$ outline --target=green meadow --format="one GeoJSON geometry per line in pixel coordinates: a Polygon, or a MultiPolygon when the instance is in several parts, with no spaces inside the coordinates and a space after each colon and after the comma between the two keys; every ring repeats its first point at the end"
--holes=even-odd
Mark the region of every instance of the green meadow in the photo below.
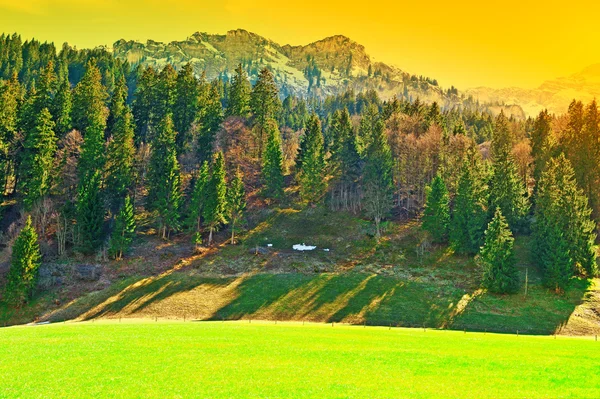
{"type": "Polygon", "coordinates": [[[122,324],[118,320],[0,328],[0,398],[123,398],[161,398],[204,397],[209,398],[280,397],[375,398],[407,397],[416,398],[589,398],[600,397],[600,343],[591,338],[490,334],[443,330],[352,326],[340,324],[326,324],[243,321],[183,322],[123,319],[122,324]]]}

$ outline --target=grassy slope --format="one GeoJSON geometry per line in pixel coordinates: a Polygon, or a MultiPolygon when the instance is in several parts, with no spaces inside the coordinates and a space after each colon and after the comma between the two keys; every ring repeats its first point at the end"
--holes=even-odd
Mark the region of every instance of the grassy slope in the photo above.
{"type": "Polygon", "coordinates": [[[19,314],[4,315],[13,322],[25,322],[36,316],[43,320],[88,319],[98,317],[124,317],[221,319],[306,320],[325,322],[333,321],[360,324],[428,327],[547,334],[553,333],[586,334],[600,333],[600,285],[597,281],[575,280],[565,295],[557,296],[542,288],[539,274],[530,264],[527,248],[529,244],[528,237],[517,237],[517,254],[523,282],[526,270],[530,284],[527,298],[521,293],[508,296],[491,295],[479,289],[481,271],[471,258],[453,255],[446,247],[433,248],[422,257],[417,257],[415,249],[422,237],[417,223],[390,224],[384,239],[379,245],[370,236],[370,224],[343,213],[331,213],[321,208],[300,210],[288,209],[260,214],[251,224],[256,227],[241,234],[241,245],[225,245],[201,255],[194,255],[188,244],[170,244],[150,239],[141,241],[133,256],[124,261],[108,265],[105,285],[83,287],[83,292],[94,291],[85,295],[75,294],[64,289],[47,293],[19,314]],[[290,249],[293,244],[303,242],[331,250],[300,254],[290,249]],[[265,246],[273,243],[272,251],[265,255],[252,255],[249,250],[257,245],[265,246]],[[52,304],[58,298],[60,305],[52,304]]]}
{"type": "Polygon", "coordinates": [[[360,397],[463,398],[507,398],[540,397],[588,398],[600,396],[600,343],[589,339],[540,337],[437,331],[320,325],[245,323],[172,323],[99,322],[0,329],[0,384],[3,398],[32,397],[74,398],[79,397],[112,398],[219,397],[301,397],[356,398],[360,397]]]}

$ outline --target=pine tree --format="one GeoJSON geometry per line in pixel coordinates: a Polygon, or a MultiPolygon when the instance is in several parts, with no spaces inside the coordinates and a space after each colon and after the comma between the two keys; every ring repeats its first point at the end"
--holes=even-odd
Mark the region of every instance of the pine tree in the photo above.
{"type": "Polygon", "coordinates": [[[263,194],[266,198],[273,199],[279,199],[283,197],[284,189],[283,162],[280,133],[274,120],[267,121],[266,128],[268,139],[266,149],[263,156],[262,174],[263,186],[263,194]]]}
{"type": "Polygon", "coordinates": [[[195,181],[190,202],[187,213],[188,215],[186,222],[187,227],[194,235],[193,241],[197,245],[202,242],[201,231],[202,233],[202,220],[203,210],[207,200],[207,189],[210,178],[210,174],[208,161],[204,161],[198,173],[198,175],[195,181]]]}
{"type": "Polygon", "coordinates": [[[536,190],[542,174],[551,155],[552,146],[551,139],[551,132],[552,134],[551,123],[552,119],[547,110],[544,110],[539,114],[534,123],[534,126],[531,135],[531,145],[532,149],[531,154],[534,160],[534,167],[533,176],[536,183],[536,190]]]}
{"type": "Polygon", "coordinates": [[[101,193],[101,177],[100,173],[97,169],[93,174],[87,176],[79,182],[76,208],[76,213],[78,237],[78,250],[85,254],[91,254],[99,247],[102,242],[102,230],[104,219],[104,212],[103,201],[101,193]]]}
{"type": "Polygon", "coordinates": [[[227,212],[231,227],[231,244],[235,244],[235,227],[239,220],[242,219],[246,206],[245,190],[242,173],[238,166],[236,173],[227,190],[227,212]]]}
{"type": "Polygon", "coordinates": [[[447,241],[450,221],[449,196],[448,191],[442,177],[438,174],[432,181],[431,185],[427,189],[426,202],[422,220],[423,220],[422,228],[430,234],[434,243],[443,243],[447,241]]]}
{"type": "Polygon", "coordinates": [[[123,201],[134,183],[134,161],[135,157],[134,134],[132,123],[132,116],[128,106],[124,105],[114,119],[113,128],[110,132],[112,136],[108,144],[107,150],[106,173],[105,190],[110,209],[113,213],[122,207],[123,201]]]}
{"type": "Polygon", "coordinates": [[[115,125],[117,120],[123,113],[123,111],[126,106],[126,102],[128,93],[128,89],[125,80],[122,75],[117,82],[113,93],[112,94],[109,108],[109,112],[107,121],[106,125],[107,135],[108,137],[115,129],[115,125]]]}
{"type": "Polygon", "coordinates": [[[98,68],[92,63],[88,63],[84,76],[74,90],[73,105],[73,125],[83,133],[84,139],[81,149],[81,154],[78,165],[79,181],[77,203],[77,228],[79,235],[79,250],[88,254],[96,250],[102,241],[102,227],[105,213],[101,191],[101,172],[104,167],[104,133],[106,125],[106,108],[104,102],[106,95],[105,90],[101,83],[101,74],[98,68]]]}
{"type": "Polygon", "coordinates": [[[273,75],[269,69],[265,67],[259,73],[258,79],[251,92],[249,104],[254,117],[255,129],[257,135],[258,147],[258,156],[262,159],[263,149],[263,145],[267,122],[273,119],[275,119],[282,106],[278,96],[278,90],[273,75]]]}
{"type": "Polygon", "coordinates": [[[219,152],[214,155],[211,171],[211,176],[206,189],[206,202],[203,209],[203,216],[205,223],[208,226],[209,232],[208,246],[212,245],[213,234],[222,224],[226,223],[226,212],[227,200],[226,195],[225,166],[222,152],[219,152]]]}
{"type": "MultiPolygon", "coordinates": [[[[489,203],[488,208],[489,212],[495,212],[495,208],[499,208],[506,219],[512,231],[517,231],[525,229],[525,219],[529,209],[529,205],[526,188],[524,183],[519,176],[517,168],[512,157],[512,147],[513,139],[511,135],[508,119],[502,113],[497,117],[491,148],[493,165],[492,166],[492,174],[489,186],[489,203]]],[[[490,218],[494,215],[490,214],[490,218]]]]}
{"type": "Polygon", "coordinates": [[[111,235],[109,251],[110,256],[117,260],[120,260],[125,252],[129,249],[135,235],[135,225],[134,208],[129,196],[127,195],[124,200],[123,204],[120,209],[115,220],[115,225],[111,235]]]}
{"type": "Polygon", "coordinates": [[[56,126],[56,132],[59,137],[63,137],[70,131],[71,127],[72,97],[70,83],[66,77],[59,86],[53,101],[53,108],[52,113],[56,126]]]}
{"type": "Polygon", "coordinates": [[[483,282],[483,286],[492,292],[499,293],[510,293],[516,291],[518,284],[518,270],[515,262],[513,245],[514,241],[507,222],[499,208],[497,208],[494,215],[485,232],[485,242],[480,252],[479,257],[484,269],[483,282]]]}
{"type": "Polygon", "coordinates": [[[347,108],[345,108],[341,111],[336,111],[333,115],[330,135],[332,142],[330,149],[330,169],[333,176],[333,182],[331,190],[331,204],[334,209],[342,208],[348,210],[356,211],[360,197],[359,186],[362,169],[362,162],[358,150],[357,136],[354,131],[347,108]]]}
{"type": "Polygon", "coordinates": [[[180,70],[177,75],[176,82],[176,96],[173,109],[173,119],[175,131],[178,132],[177,139],[177,144],[180,152],[187,143],[191,141],[191,132],[192,126],[196,119],[199,109],[199,97],[200,95],[198,82],[194,75],[192,64],[186,63],[180,70]]]}
{"type": "Polygon", "coordinates": [[[325,176],[325,164],[323,142],[323,136],[321,130],[321,124],[319,119],[314,113],[308,123],[303,143],[300,166],[298,171],[301,197],[311,203],[317,202],[323,194],[326,187],[325,176]]]}
{"type": "Polygon", "coordinates": [[[476,149],[471,148],[468,152],[462,167],[454,203],[449,235],[451,243],[457,253],[477,254],[483,243],[484,233],[486,228],[487,216],[486,206],[487,202],[486,193],[483,181],[482,171],[477,158],[476,149]]]}
{"type": "Polygon", "coordinates": [[[212,157],[215,138],[218,131],[223,120],[223,111],[218,92],[218,86],[213,82],[208,88],[205,95],[201,99],[200,103],[199,120],[200,125],[197,150],[197,157],[200,164],[206,161],[210,162],[212,157]]]}
{"type": "Polygon", "coordinates": [[[362,152],[366,150],[370,143],[379,132],[380,126],[382,122],[377,106],[374,104],[372,104],[367,107],[362,116],[359,129],[358,142],[359,140],[359,150],[362,152]]]}
{"type": "Polygon", "coordinates": [[[38,236],[32,224],[31,217],[28,217],[26,224],[19,234],[13,246],[10,269],[7,277],[7,281],[4,298],[6,302],[15,306],[19,307],[30,299],[36,284],[39,267],[41,263],[41,255],[38,242],[38,236]]]}
{"type": "Polygon", "coordinates": [[[26,134],[20,167],[20,189],[25,207],[28,211],[37,202],[48,194],[51,185],[54,156],[57,150],[57,140],[54,130],[54,123],[51,115],[45,107],[40,113],[37,118],[34,129],[26,134]]]}
{"type": "Polygon", "coordinates": [[[365,164],[363,176],[364,204],[367,214],[375,223],[377,240],[381,237],[381,230],[380,225],[382,220],[386,218],[393,206],[393,192],[394,188],[393,179],[393,161],[391,151],[385,134],[383,121],[378,117],[378,122],[374,125],[370,142],[365,152],[365,164]]]}
{"type": "Polygon", "coordinates": [[[21,101],[22,91],[16,73],[12,78],[0,86],[0,198],[4,195],[5,190],[14,159],[10,155],[13,149],[13,145],[14,139],[17,133],[19,121],[19,112],[18,108],[21,101]]]}
{"type": "Polygon", "coordinates": [[[136,144],[146,143],[150,142],[158,123],[155,116],[156,88],[158,77],[155,69],[151,67],[146,67],[137,81],[137,86],[132,107],[134,119],[134,125],[136,129],[135,134],[135,140],[136,144]]]}
{"type": "Polygon", "coordinates": [[[533,246],[534,258],[544,273],[544,279],[547,286],[557,291],[562,291],[578,268],[582,269],[590,276],[597,274],[595,246],[595,225],[591,218],[591,211],[583,191],[577,187],[574,170],[567,159],[562,155],[555,159],[549,160],[547,170],[542,174],[539,185],[533,230],[534,241],[533,246]]]}
{"type": "Polygon", "coordinates": [[[177,158],[175,136],[171,116],[167,115],[163,120],[158,129],[158,135],[153,143],[148,182],[148,194],[147,199],[148,209],[158,213],[159,229],[163,238],[167,239],[171,231],[179,228],[179,215],[181,199],[181,181],[179,165],[177,158]]]}
{"type": "Polygon", "coordinates": [[[228,103],[226,111],[226,116],[240,116],[244,117],[247,116],[250,110],[250,95],[251,87],[246,74],[240,63],[235,70],[235,74],[229,87],[228,98],[228,103]]]}

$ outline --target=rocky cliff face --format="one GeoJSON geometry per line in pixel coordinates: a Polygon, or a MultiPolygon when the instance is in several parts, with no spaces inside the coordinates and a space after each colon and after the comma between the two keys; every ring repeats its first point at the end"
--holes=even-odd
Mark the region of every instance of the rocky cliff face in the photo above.
{"type": "Polygon", "coordinates": [[[461,103],[457,95],[449,95],[431,80],[411,75],[397,68],[372,60],[363,46],[344,36],[334,36],[303,46],[282,45],[245,30],[233,30],[224,35],[215,35],[197,32],[185,40],[168,43],[162,43],[149,40],[145,43],[121,40],[114,44],[113,49],[115,55],[134,64],[151,65],[160,68],[169,63],[177,68],[188,62],[192,64],[197,74],[206,73],[207,79],[213,79],[219,76],[231,76],[237,64],[242,63],[248,72],[251,80],[255,79],[259,70],[265,66],[270,67],[284,94],[291,93],[299,95],[323,95],[334,94],[352,88],[358,91],[372,89],[377,90],[384,99],[396,95],[417,98],[427,102],[437,101],[442,106],[449,106],[461,103]]]}
{"type": "MultiPolygon", "coordinates": [[[[282,95],[316,96],[321,97],[353,89],[357,92],[374,89],[384,100],[396,96],[413,100],[417,98],[426,103],[436,102],[443,108],[461,107],[467,104],[476,105],[463,94],[442,89],[435,80],[410,74],[394,66],[373,60],[362,45],[344,36],[339,35],[330,37],[302,46],[281,45],[251,32],[240,29],[227,32],[224,36],[197,32],[185,40],[165,43],[150,40],[145,43],[121,40],[113,44],[114,55],[135,64],[149,65],[160,68],[170,63],[177,68],[190,62],[198,75],[205,73],[208,79],[231,76],[236,66],[241,63],[249,74],[251,81],[255,80],[261,68],[267,66],[272,70],[282,95]]],[[[490,108],[481,104],[476,106],[497,113],[505,109],[511,114],[521,118],[524,114],[518,106],[494,105],[490,108]]]]}

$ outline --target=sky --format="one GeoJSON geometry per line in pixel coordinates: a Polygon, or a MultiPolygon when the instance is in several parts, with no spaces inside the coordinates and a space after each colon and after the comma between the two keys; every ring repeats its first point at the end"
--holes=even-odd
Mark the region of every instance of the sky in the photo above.
{"type": "Polygon", "coordinates": [[[119,39],[168,41],[185,39],[196,31],[223,34],[230,30],[240,28],[262,35],[281,44],[305,44],[333,35],[342,34],[364,45],[368,53],[376,60],[395,65],[411,73],[435,78],[445,87],[453,85],[461,89],[480,86],[499,88],[514,86],[532,88],[549,79],[570,75],[600,61],[600,1],[506,0],[498,2],[467,0],[390,1],[288,0],[179,0],[175,2],[155,0],[0,0],[0,32],[21,34],[24,39],[35,38],[42,41],[53,41],[59,46],[66,41],[79,48],[110,45],[119,39]]]}

